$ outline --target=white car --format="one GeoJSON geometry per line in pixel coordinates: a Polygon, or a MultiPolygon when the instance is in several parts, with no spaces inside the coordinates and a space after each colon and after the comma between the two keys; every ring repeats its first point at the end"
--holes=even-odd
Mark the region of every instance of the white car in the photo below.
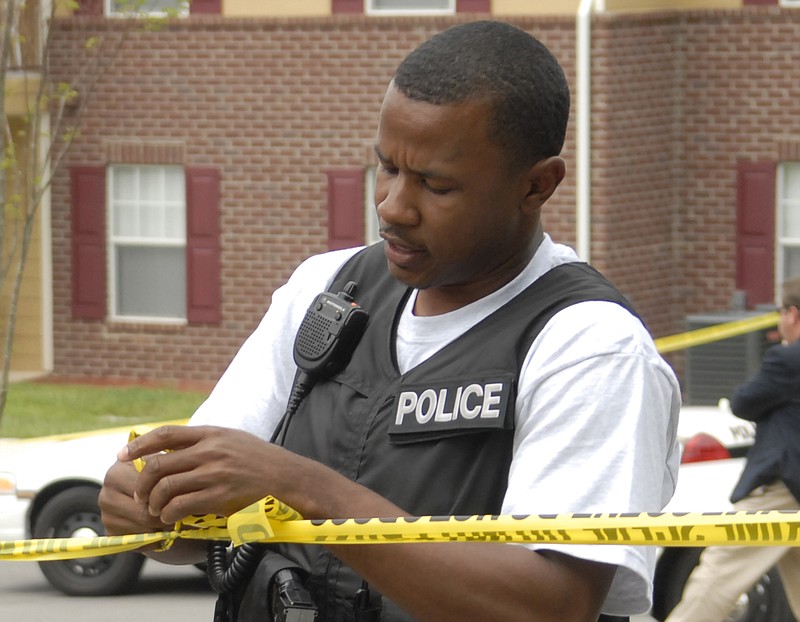
{"type": "MultiPolygon", "coordinates": [[[[0,439],[0,542],[33,538],[90,537],[104,534],[97,499],[106,471],[115,461],[117,452],[128,440],[130,426],[90,433],[59,435],[29,439],[0,439]]],[[[40,568],[49,582],[64,593],[71,595],[110,595],[129,591],[135,584],[146,558],[137,552],[81,559],[40,562],[40,568]]]]}
{"type": "Polygon", "coordinates": [[[728,510],[732,508],[728,498],[744,467],[746,454],[755,439],[755,424],[736,417],[732,414],[728,400],[723,398],[714,406],[682,406],[678,428],[678,439],[682,449],[680,472],[676,491],[666,510],[672,512],[695,512],[728,510]]]}
{"type": "MultiPolygon", "coordinates": [[[[683,406],[678,427],[678,438],[683,450],[676,493],[664,511],[677,512],[727,511],[732,509],[729,497],[743,470],[747,451],[755,439],[755,424],[732,415],[728,399],[721,399],[717,406],[683,406]]],[[[681,598],[685,583],[698,561],[702,547],[669,547],[661,550],[656,569],[654,588],[654,604],[650,615],[662,622],[681,598]]],[[[724,622],[791,622],[795,620],[790,611],[777,570],[773,568],[766,574],[747,593],[740,596],[733,612],[724,622]]]]}

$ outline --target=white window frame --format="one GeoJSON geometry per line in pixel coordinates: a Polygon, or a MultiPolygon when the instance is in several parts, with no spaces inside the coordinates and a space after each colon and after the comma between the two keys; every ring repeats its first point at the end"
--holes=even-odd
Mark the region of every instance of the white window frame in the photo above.
{"type": "MultiPolygon", "coordinates": [[[[456,0],[447,0],[447,8],[433,8],[429,9],[413,8],[401,8],[387,9],[375,7],[375,0],[365,0],[365,12],[367,15],[386,16],[423,15],[454,15],[456,12],[456,0]]],[[[397,1],[402,2],[402,0],[397,1]]]]}
{"type": "Polygon", "coordinates": [[[800,0],[779,0],[779,5],[783,7],[785,7],[800,8],[800,0]]]}
{"type": "MultiPolygon", "coordinates": [[[[147,17],[165,17],[175,15],[185,17],[189,15],[189,0],[174,0],[175,8],[175,12],[161,10],[151,11],[140,9],[129,11],[123,11],[115,10],[115,0],[104,0],[104,15],[111,17],[127,18],[134,17],[146,18],[147,17]]],[[[147,0],[131,0],[131,4],[141,2],[143,7],[147,0]]]]}
{"type": "MultiPolygon", "coordinates": [[[[186,304],[184,308],[183,317],[122,314],[117,307],[117,294],[119,286],[117,279],[117,246],[140,246],[148,248],[159,247],[184,249],[184,264],[186,261],[187,233],[184,225],[181,237],[163,237],[159,238],[117,235],[115,217],[114,168],[134,168],[138,175],[144,169],[180,169],[183,174],[183,167],[176,165],[144,165],[119,163],[109,165],[106,184],[107,248],[108,291],[107,298],[110,320],[117,322],[127,322],[178,325],[188,325],[186,304]]],[[[188,215],[187,210],[186,193],[184,188],[183,197],[184,222],[188,215]]],[[[166,198],[161,202],[166,205],[166,198]]]]}
{"type": "Polygon", "coordinates": [[[364,238],[366,246],[372,244],[380,240],[378,233],[379,229],[379,220],[377,214],[375,202],[375,187],[377,171],[377,166],[369,166],[365,171],[365,181],[364,185],[365,191],[365,214],[364,221],[365,225],[364,238]]]}
{"type": "MultiPolygon", "coordinates": [[[[793,248],[800,249],[800,231],[791,237],[784,229],[784,215],[789,212],[800,213],[800,196],[786,197],[787,189],[786,177],[788,173],[787,169],[791,166],[794,175],[800,176],[800,161],[788,161],[778,163],[778,177],[776,201],[776,296],[780,295],[780,285],[786,279],[799,276],[798,274],[788,274],[784,259],[784,252],[786,248],[793,248]]],[[[796,183],[795,188],[800,184],[796,183]]]]}

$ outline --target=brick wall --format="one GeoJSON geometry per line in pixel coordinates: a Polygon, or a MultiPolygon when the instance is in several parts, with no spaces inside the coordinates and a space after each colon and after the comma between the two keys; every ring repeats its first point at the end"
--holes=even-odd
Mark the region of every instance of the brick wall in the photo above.
{"type": "MultiPolygon", "coordinates": [[[[271,293],[304,257],[326,249],[327,232],[325,169],[370,166],[380,100],[396,65],[406,53],[435,32],[464,18],[380,19],[352,16],[337,18],[253,19],[191,18],[163,30],[148,32],[120,21],[84,18],[61,22],[56,31],[56,73],[67,79],[76,70],[87,35],[97,34],[110,39],[127,29],[120,53],[94,90],[81,134],[53,183],[55,374],[63,375],[203,380],[215,379],[267,309],[271,293]],[[163,327],[72,320],[70,315],[69,196],[67,166],[99,166],[109,161],[149,159],[153,149],[137,155],[137,142],[157,143],[172,163],[182,157],[184,165],[219,167],[222,181],[223,322],[220,326],[163,327]]],[[[548,45],[565,50],[565,65],[573,54],[572,21],[547,19],[537,21],[535,30],[548,45]]],[[[559,237],[571,237],[573,190],[569,183],[559,193],[548,221],[559,237]]]]}
{"type": "Polygon", "coordinates": [[[675,183],[681,169],[680,148],[681,144],[680,115],[682,100],[681,68],[686,54],[675,45],[680,36],[680,23],[675,15],[649,15],[601,16],[595,20],[593,35],[593,77],[592,108],[594,125],[592,160],[593,173],[592,252],[593,263],[612,278],[619,288],[629,296],[655,335],[668,334],[682,313],[680,298],[675,290],[678,286],[673,231],[679,204],[679,185],[675,183]]]}
{"type": "Polygon", "coordinates": [[[688,313],[727,307],[734,287],[735,246],[732,232],[735,225],[736,203],[736,163],[741,160],[774,161],[796,158],[800,133],[800,10],[753,6],[738,12],[691,13],[685,17],[685,43],[688,58],[685,76],[686,100],[684,130],[687,174],[681,190],[682,207],[678,235],[687,286],[684,291],[688,313]]]}
{"type": "MultiPolygon", "coordinates": [[[[72,321],[70,317],[69,212],[67,169],[60,170],[53,184],[56,374],[200,380],[215,379],[269,304],[270,294],[305,256],[326,248],[326,168],[369,166],[380,99],[394,67],[408,51],[436,31],[466,18],[371,18],[355,15],[330,18],[256,19],[192,18],[155,33],[130,28],[119,56],[92,95],[86,124],[66,165],[101,165],[140,140],[174,145],[166,152],[188,166],[215,166],[221,170],[223,226],[223,321],[220,326],[171,328],[72,321]]],[[[656,336],[682,331],[685,314],[727,309],[734,286],[735,169],[738,158],[777,159],[796,152],[800,137],[800,46],[800,11],[770,7],[747,7],[741,11],[708,11],[595,16],[593,21],[592,142],[592,261],[631,297],[656,336]]],[[[66,79],[73,73],[88,31],[112,37],[129,26],[123,21],[86,18],[58,24],[56,71],[66,79]]],[[[545,209],[544,226],[559,241],[574,244],[575,177],[574,115],[564,152],[569,176],[545,209]]],[[[574,88],[575,62],[574,18],[542,17],[510,20],[540,37],[561,61],[574,88]]]]}
{"type": "MultiPolygon", "coordinates": [[[[800,137],[800,47],[800,11],[763,6],[732,10],[597,16],[594,21],[593,44],[593,259],[633,300],[656,336],[684,331],[686,315],[729,310],[735,285],[736,165],[739,160],[773,161],[796,159],[800,137]]],[[[681,372],[682,352],[667,357],[681,372]]]]}

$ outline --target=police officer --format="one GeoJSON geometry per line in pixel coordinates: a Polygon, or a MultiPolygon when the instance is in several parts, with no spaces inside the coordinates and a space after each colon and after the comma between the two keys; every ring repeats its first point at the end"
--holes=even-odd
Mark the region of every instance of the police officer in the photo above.
{"type": "MultiPolygon", "coordinates": [[[[118,534],[163,527],[191,514],[229,514],[270,493],[309,518],[373,517],[452,514],[660,511],[672,495],[677,469],[676,421],[679,408],[678,383],[627,301],[601,276],[541,230],[541,209],[566,175],[561,153],[569,111],[569,91],[563,72],[552,54],[530,34],[500,21],[460,23],[428,40],[403,60],[385,94],[374,148],[379,166],[375,198],[382,242],[371,247],[333,252],[308,259],[273,297],[271,307],[188,427],[163,427],[130,442],[108,474],[100,499],[106,530],[118,534]],[[289,421],[281,422],[296,373],[291,348],[307,307],[321,290],[340,291],[350,280],[358,284],[356,299],[371,316],[347,366],[318,381],[289,421]],[[151,455],[140,476],[134,472],[130,460],[151,455]],[[280,443],[268,442],[281,426],[280,443]]],[[[358,595],[365,586],[378,596],[381,620],[479,620],[596,621],[601,613],[624,616],[647,610],[654,551],[644,547],[428,543],[388,545],[276,546],[273,551],[301,569],[321,620],[356,620],[358,595]]],[[[173,551],[150,555],[178,563],[199,561],[196,543],[179,542],[173,551]]]]}

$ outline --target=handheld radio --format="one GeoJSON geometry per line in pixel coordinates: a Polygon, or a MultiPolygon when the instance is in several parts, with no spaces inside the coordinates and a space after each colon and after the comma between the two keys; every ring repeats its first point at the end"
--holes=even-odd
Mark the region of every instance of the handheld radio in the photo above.
{"type": "Polygon", "coordinates": [[[357,284],[351,281],[345,285],[344,290],[335,295],[329,292],[320,293],[312,303],[307,311],[296,336],[293,353],[295,362],[300,370],[312,377],[328,377],[336,373],[347,364],[366,327],[370,315],[354,300],[357,284]]]}
{"type": "Polygon", "coordinates": [[[286,411],[271,440],[275,443],[282,444],[292,418],[299,405],[320,378],[333,376],[347,365],[366,328],[370,315],[354,300],[357,284],[351,281],[345,285],[344,290],[335,295],[329,292],[320,293],[308,308],[295,339],[293,355],[298,372],[289,397],[286,411]]]}

